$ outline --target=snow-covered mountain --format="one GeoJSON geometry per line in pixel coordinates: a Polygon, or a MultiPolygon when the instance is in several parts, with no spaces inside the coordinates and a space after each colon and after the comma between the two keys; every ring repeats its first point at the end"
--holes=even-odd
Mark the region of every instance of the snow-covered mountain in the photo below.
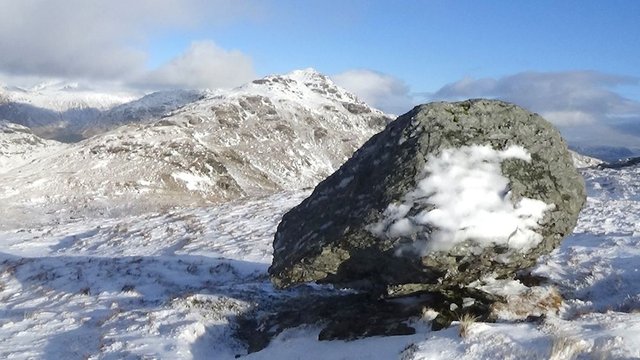
{"type": "Polygon", "coordinates": [[[113,107],[136,99],[134,95],[123,93],[106,93],[80,87],[76,84],[54,83],[46,83],[27,89],[16,87],[0,87],[0,118],[31,128],[34,133],[42,138],[61,140],[67,142],[81,140],[80,131],[87,122],[98,117],[103,112],[113,107]]]}
{"type": "Polygon", "coordinates": [[[364,141],[377,132],[390,120],[383,113],[364,104],[353,95],[338,87],[329,79],[310,68],[281,76],[270,76],[229,91],[206,94],[204,98],[184,106],[154,123],[130,124],[48,154],[23,167],[0,176],[0,200],[18,210],[12,213],[31,213],[50,203],[58,204],[60,211],[82,212],[88,209],[103,212],[112,212],[123,207],[145,210],[174,205],[225,201],[245,196],[260,196],[285,189],[290,190],[311,187],[338,168],[364,141]]]}
{"type": "Polygon", "coordinates": [[[636,148],[632,149],[625,147],[611,145],[613,146],[570,146],[574,151],[581,154],[595,158],[600,159],[607,162],[615,162],[621,159],[640,155],[640,148],[636,148]]]}
{"type": "Polygon", "coordinates": [[[193,90],[176,90],[155,92],[139,98],[136,94],[126,93],[107,93],[84,88],[76,84],[54,83],[45,83],[29,89],[14,87],[0,87],[0,118],[31,128],[34,133],[40,137],[68,142],[76,142],[91,136],[102,133],[128,123],[145,122],[160,118],[178,108],[202,98],[210,92],[193,90]]]}
{"type": "Polygon", "coordinates": [[[106,110],[116,105],[135,100],[136,96],[132,94],[123,92],[107,92],[94,90],[86,87],[83,87],[76,83],[51,82],[36,85],[31,88],[23,88],[12,86],[6,86],[0,87],[0,98],[5,102],[12,102],[30,105],[34,107],[60,112],[62,112],[72,109],[80,109],[91,108],[99,110],[106,110]]]}
{"type": "MultiPolygon", "coordinates": [[[[66,145],[41,139],[24,128],[11,125],[13,136],[8,132],[0,135],[4,148],[1,160],[0,199],[13,214],[28,214],[15,221],[41,214],[50,203],[56,204],[60,213],[53,216],[78,216],[88,211],[111,214],[127,210],[145,211],[183,204],[199,204],[224,201],[249,196],[261,196],[283,190],[295,190],[313,186],[336,169],[369,137],[380,130],[391,119],[381,112],[371,108],[311,68],[280,76],[268,76],[232,90],[211,92],[189,91],[173,91],[154,93],[137,100],[116,106],[101,113],[98,120],[86,124],[85,131],[96,131],[97,135],[82,142],[66,145]],[[28,162],[30,166],[18,167],[28,162]]],[[[599,161],[574,154],[578,167],[595,166],[599,161]]]]}

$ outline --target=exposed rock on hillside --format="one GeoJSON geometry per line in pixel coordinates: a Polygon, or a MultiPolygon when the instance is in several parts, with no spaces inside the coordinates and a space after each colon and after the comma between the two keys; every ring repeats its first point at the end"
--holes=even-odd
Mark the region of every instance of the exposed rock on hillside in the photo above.
{"type": "Polygon", "coordinates": [[[416,291],[458,288],[488,275],[507,278],[519,270],[532,266],[538,258],[554,249],[573,228],[585,198],[584,182],[576,170],[566,146],[555,128],[539,116],[514,105],[498,101],[472,100],[458,103],[433,103],[419,106],[388,125],[384,131],[372,138],[340,169],[317,186],[312,195],[284,216],[275,236],[273,263],[269,270],[273,281],[278,287],[313,281],[397,294],[416,291]]]}

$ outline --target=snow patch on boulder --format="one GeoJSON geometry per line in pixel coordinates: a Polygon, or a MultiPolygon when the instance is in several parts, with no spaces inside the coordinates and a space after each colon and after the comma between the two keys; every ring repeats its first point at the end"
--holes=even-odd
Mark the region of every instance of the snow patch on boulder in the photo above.
{"type": "MultiPolygon", "coordinates": [[[[430,252],[447,251],[459,244],[469,241],[471,245],[471,252],[478,254],[486,247],[501,246],[514,250],[525,252],[538,245],[543,238],[536,230],[546,211],[554,208],[554,204],[547,204],[540,200],[523,197],[514,202],[510,189],[509,180],[502,174],[501,163],[509,158],[530,162],[531,157],[528,151],[520,146],[511,146],[503,150],[496,150],[486,145],[472,145],[458,148],[445,149],[438,155],[429,155],[423,170],[416,179],[417,187],[405,195],[402,204],[392,203],[386,208],[383,219],[368,228],[375,235],[382,238],[410,237],[414,239],[413,247],[423,255],[430,252]],[[415,204],[420,204],[423,210],[414,215],[409,214],[415,204]],[[420,236],[428,232],[430,236],[420,236]]],[[[405,251],[404,246],[398,251],[405,251]]]]}

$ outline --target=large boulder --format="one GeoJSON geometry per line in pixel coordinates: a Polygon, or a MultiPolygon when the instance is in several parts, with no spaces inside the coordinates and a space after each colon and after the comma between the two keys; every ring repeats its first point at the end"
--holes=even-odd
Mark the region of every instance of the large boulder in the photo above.
{"type": "Polygon", "coordinates": [[[485,276],[508,277],[534,264],[539,257],[552,251],[574,227],[585,198],[584,184],[558,131],[540,116],[512,104],[491,100],[470,100],[456,103],[440,102],[421,105],[401,116],[361,147],[341,168],[318,185],[310,197],[284,215],[275,235],[273,262],[269,270],[273,283],[280,288],[311,281],[377,292],[437,291],[465,286],[485,276]]]}

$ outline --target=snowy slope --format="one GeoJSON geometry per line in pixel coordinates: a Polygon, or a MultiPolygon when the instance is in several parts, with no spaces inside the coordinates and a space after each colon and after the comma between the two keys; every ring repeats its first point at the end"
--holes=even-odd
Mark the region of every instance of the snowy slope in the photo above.
{"type": "Polygon", "coordinates": [[[80,216],[86,212],[109,214],[124,210],[146,211],[181,204],[200,204],[314,186],[322,179],[333,172],[366,140],[381,129],[389,119],[379,111],[372,109],[332,83],[329,79],[311,69],[282,76],[270,76],[225,93],[211,93],[206,98],[185,106],[155,123],[128,125],[70,146],[61,151],[40,158],[18,172],[0,175],[0,201],[4,202],[15,223],[30,218],[46,219],[50,216],[80,216]],[[57,205],[52,211],[51,202],[57,205]]]}
{"type": "Polygon", "coordinates": [[[247,307],[252,296],[262,296],[272,291],[264,276],[270,256],[270,246],[264,241],[270,238],[282,212],[302,200],[300,194],[281,194],[269,198],[200,209],[185,209],[134,216],[78,222],[0,232],[0,358],[28,359],[33,358],[82,359],[91,356],[110,359],[139,358],[191,358],[193,353],[199,353],[201,358],[233,357],[241,348],[230,341],[227,317],[247,307]]]}
{"type": "MultiPolygon", "coordinates": [[[[237,355],[250,359],[550,359],[632,359],[640,358],[640,230],[640,166],[617,170],[584,169],[589,197],[575,232],[551,255],[540,260],[534,273],[549,278],[565,298],[557,315],[551,312],[540,323],[512,322],[507,309],[504,321],[492,324],[472,323],[464,337],[459,336],[460,324],[455,321],[451,328],[437,332],[428,330],[429,315],[415,321],[418,331],[415,335],[364,339],[351,342],[316,340],[319,328],[305,327],[284,332],[262,351],[248,355],[242,345],[232,338],[235,316],[247,310],[256,299],[279,296],[268,281],[266,270],[270,262],[272,237],[281,214],[304,198],[308,193],[286,192],[259,199],[238,201],[201,208],[185,208],[134,216],[127,214],[106,219],[73,220],[58,224],[0,231],[0,357],[19,359],[39,358],[92,359],[233,359],[237,355]]],[[[493,285],[515,295],[521,284],[493,285]]],[[[510,312],[517,313],[521,299],[510,312]]]]}
{"type": "Polygon", "coordinates": [[[103,111],[93,119],[88,119],[79,131],[84,139],[113,129],[119,126],[131,123],[139,123],[154,120],[166,115],[183,106],[201,99],[208,93],[207,91],[187,90],[169,90],[156,92],[146,95],[141,98],[115,106],[103,111]]]}
{"type": "Polygon", "coordinates": [[[43,139],[33,134],[29,128],[0,119],[0,174],[8,172],[12,169],[24,165],[32,160],[43,156],[48,153],[55,152],[62,148],[63,145],[55,141],[43,139]]]}

